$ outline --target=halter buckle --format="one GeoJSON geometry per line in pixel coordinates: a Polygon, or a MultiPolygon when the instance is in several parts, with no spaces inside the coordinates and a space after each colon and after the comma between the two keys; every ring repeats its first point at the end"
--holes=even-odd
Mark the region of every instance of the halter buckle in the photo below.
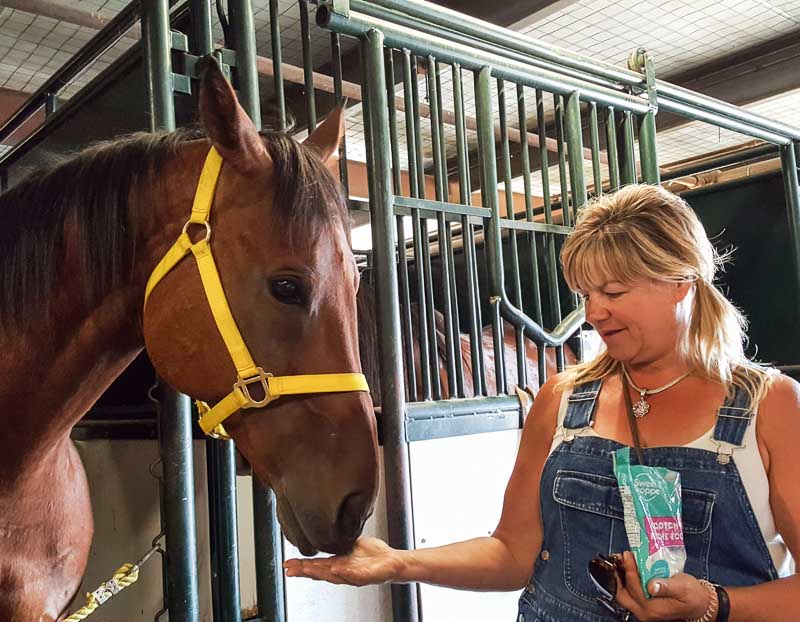
{"type": "Polygon", "coordinates": [[[242,408],[259,408],[265,406],[275,399],[271,396],[269,388],[268,379],[274,375],[263,371],[262,367],[257,367],[257,374],[246,379],[239,376],[234,384],[234,389],[239,389],[247,400],[247,403],[242,406],[242,408]],[[249,385],[256,383],[260,383],[264,393],[264,398],[260,400],[255,400],[250,393],[249,385]]]}
{"type": "Polygon", "coordinates": [[[182,234],[187,234],[189,227],[193,225],[201,225],[205,227],[205,234],[204,239],[207,244],[210,240],[211,234],[211,228],[210,224],[207,220],[200,222],[194,221],[190,219],[190,220],[185,223],[182,229],[182,234]]]}

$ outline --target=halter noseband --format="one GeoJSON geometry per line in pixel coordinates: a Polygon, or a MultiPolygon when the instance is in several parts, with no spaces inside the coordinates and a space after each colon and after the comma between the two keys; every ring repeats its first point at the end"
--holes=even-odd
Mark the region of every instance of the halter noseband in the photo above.
{"type": "Polygon", "coordinates": [[[204,402],[196,401],[200,415],[199,424],[204,433],[214,438],[229,438],[222,425],[223,421],[241,409],[263,407],[281,396],[316,393],[355,392],[369,392],[369,387],[362,373],[345,373],[284,376],[274,376],[255,364],[234,320],[211,252],[209,216],[223,159],[213,146],[207,156],[198,184],[190,217],[177,240],[154,269],[147,283],[145,295],[145,307],[152,291],[165,275],[190,253],[195,257],[208,303],[218,329],[237,371],[237,379],[231,392],[212,408],[204,402]],[[205,237],[196,243],[191,241],[187,231],[192,224],[205,227],[205,237]],[[264,393],[263,399],[257,400],[251,396],[250,387],[259,383],[264,393]]]}

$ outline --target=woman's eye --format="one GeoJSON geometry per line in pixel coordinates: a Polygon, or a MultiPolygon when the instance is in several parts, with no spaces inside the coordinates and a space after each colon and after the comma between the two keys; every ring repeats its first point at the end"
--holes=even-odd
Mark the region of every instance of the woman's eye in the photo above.
{"type": "Polygon", "coordinates": [[[627,292],[606,292],[606,296],[612,299],[614,299],[618,298],[627,292]]]}
{"type": "Polygon", "coordinates": [[[305,301],[304,293],[301,286],[296,280],[287,278],[281,278],[270,281],[270,289],[273,296],[277,301],[283,304],[296,305],[302,305],[305,301]]]}

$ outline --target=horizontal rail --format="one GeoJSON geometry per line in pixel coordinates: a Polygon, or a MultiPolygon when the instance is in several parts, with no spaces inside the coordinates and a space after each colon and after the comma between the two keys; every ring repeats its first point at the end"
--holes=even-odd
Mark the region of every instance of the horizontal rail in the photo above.
{"type": "Polygon", "coordinates": [[[432,55],[442,62],[460,65],[465,69],[478,71],[487,66],[492,68],[492,75],[515,83],[559,94],[568,95],[577,91],[582,99],[643,115],[650,110],[649,105],[643,98],[595,85],[518,61],[501,57],[461,44],[430,36],[421,37],[418,32],[387,21],[352,12],[347,18],[333,12],[324,4],[317,9],[317,24],[333,31],[359,38],[372,30],[378,30],[383,33],[386,46],[399,49],[405,48],[420,56],[432,55]]]}

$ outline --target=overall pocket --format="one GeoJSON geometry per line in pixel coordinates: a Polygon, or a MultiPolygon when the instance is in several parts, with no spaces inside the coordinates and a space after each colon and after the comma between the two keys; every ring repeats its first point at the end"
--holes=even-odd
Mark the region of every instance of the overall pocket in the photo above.
{"type": "MultiPolygon", "coordinates": [[[[588,575],[587,569],[590,559],[601,552],[610,553],[621,552],[621,545],[627,546],[627,542],[611,534],[623,532],[623,509],[616,478],[568,470],[558,470],[553,485],[553,497],[559,507],[564,556],[564,579],[567,589],[577,597],[594,603],[598,594],[588,575]],[[617,550],[611,551],[607,550],[611,542],[617,550]]],[[[687,562],[685,571],[700,578],[708,576],[708,558],[711,539],[711,519],[715,498],[713,493],[688,489],[682,489],[684,539],[687,550],[687,562]]]]}

